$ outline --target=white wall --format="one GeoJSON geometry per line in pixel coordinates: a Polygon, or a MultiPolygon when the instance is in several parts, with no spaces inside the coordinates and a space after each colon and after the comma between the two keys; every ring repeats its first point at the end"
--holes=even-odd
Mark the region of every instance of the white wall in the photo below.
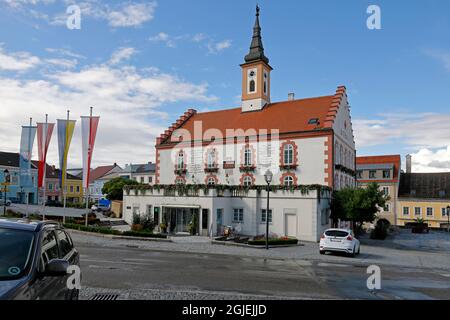
{"type": "MultiPolygon", "coordinates": [[[[187,183],[194,183],[191,176],[194,174],[196,184],[204,184],[206,175],[204,171],[206,154],[211,148],[215,148],[218,154],[218,160],[219,170],[217,174],[219,184],[239,185],[242,174],[239,169],[241,165],[241,151],[245,146],[244,142],[237,144],[225,145],[217,144],[213,146],[204,147],[167,149],[159,150],[160,173],[159,180],[159,184],[174,184],[176,175],[174,174],[176,154],[182,149],[187,155],[187,174],[185,175],[187,183]],[[235,169],[223,169],[223,160],[235,160],[235,169]],[[227,180],[226,173],[229,176],[227,180]]],[[[326,137],[303,138],[292,139],[298,147],[298,168],[294,171],[298,179],[298,184],[319,184],[324,185],[325,175],[324,153],[326,137]]],[[[266,184],[263,176],[268,167],[274,174],[274,184],[279,184],[280,178],[284,171],[280,172],[280,149],[281,143],[286,140],[272,142],[270,155],[266,154],[267,146],[266,142],[252,143],[249,144],[255,147],[257,168],[253,174],[256,179],[255,184],[260,185],[266,184]]]]}
{"type": "MultiPolygon", "coordinates": [[[[216,190],[210,190],[207,196],[201,189],[197,197],[171,197],[163,196],[163,191],[152,191],[147,191],[145,195],[135,195],[133,191],[124,196],[124,220],[131,225],[132,220],[133,207],[138,207],[141,214],[145,213],[148,205],[157,206],[183,205],[190,206],[198,206],[202,209],[209,209],[211,227],[214,233],[217,229],[216,213],[219,208],[223,208],[223,224],[238,227],[238,224],[232,222],[234,208],[244,208],[244,222],[240,224],[241,234],[250,235],[260,235],[265,234],[265,224],[261,224],[261,208],[266,208],[266,191],[262,191],[259,195],[256,190],[250,190],[247,197],[240,198],[228,197],[226,190],[225,197],[217,197],[216,190]]],[[[273,220],[269,230],[281,236],[285,234],[285,210],[295,211],[297,218],[297,238],[306,241],[318,241],[321,234],[331,224],[321,225],[321,210],[329,207],[329,193],[323,196],[319,204],[315,190],[303,195],[298,191],[293,192],[287,191],[278,191],[270,194],[270,207],[273,211],[273,220]]]]}

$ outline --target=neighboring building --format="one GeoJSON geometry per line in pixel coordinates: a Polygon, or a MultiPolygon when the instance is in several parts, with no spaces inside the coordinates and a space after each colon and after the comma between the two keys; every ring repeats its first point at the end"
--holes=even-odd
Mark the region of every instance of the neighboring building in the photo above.
{"type": "Polygon", "coordinates": [[[151,185],[155,184],[156,176],[156,164],[150,162],[146,164],[132,164],[126,165],[122,172],[120,172],[119,176],[129,179],[134,180],[142,184],[147,184],[151,185]]]}
{"type": "MultiPolygon", "coordinates": [[[[14,202],[22,203],[37,204],[38,198],[38,191],[37,187],[38,179],[38,170],[33,161],[32,160],[31,167],[31,176],[32,187],[23,187],[20,182],[19,153],[0,152],[0,183],[3,183],[5,181],[4,172],[5,168],[9,171],[11,183],[8,188],[8,191],[6,195],[7,199],[9,199],[14,202]]],[[[0,188],[0,195],[3,200],[4,195],[2,192],[2,188],[0,188]]]]}
{"type": "Polygon", "coordinates": [[[359,186],[364,187],[371,183],[376,182],[385,195],[389,196],[390,199],[386,202],[386,206],[381,211],[378,215],[379,218],[384,218],[390,221],[392,225],[396,225],[397,200],[399,185],[401,165],[401,155],[385,155],[383,156],[374,156],[358,157],[356,158],[357,180],[359,186]]]}
{"type": "Polygon", "coordinates": [[[287,101],[271,102],[271,67],[263,49],[258,9],[250,51],[242,65],[242,102],[239,108],[199,113],[191,108],[156,140],[156,187],[151,190],[135,190],[124,194],[124,219],[131,224],[134,214],[149,213],[155,221],[168,223],[170,232],[186,232],[193,216],[197,216],[199,223],[198,233],[205,235],[219,235],[224,226],[231,225],[242,234],[251,235],[264,234],[266,218],[271,223],[270,231],[280,235],[292,236],[306,241],[318,241],[323,231],[329,227],[331,189],[355,185],[355,148],[350,111],[345,87],[341,86],[332,95],[296,100],[293,94],[289,94],[287,101]],[[266,213],[266,185],[264,174],[269,168],[273,173],[272,184],[284,189],[271,193],[270,208],[266,213]],[[208,185],[209,189],[202,191],[195,189],[199,185],[208,185]],[[183,185],[187,192],[182,192],[183,186],[177,191],[173,185],[183,185]],[[311,189],[306,193],[300,186],[311,189]],[[318,186],[323,190],[319,193],[318,186]]]}
{"type": "Polygon", "coordinates": [[[67,173],[73,175],[73,176],[77,176],[82,177],[83,169],[84,168],[70,168],[72,169],[67,169],[67,173]]]}
{"type": "MultiPolygon", "coordinates": [[[[409,222],[414,222],[414,219],[421,218],[433,228],[446,228],[448,223],[448,218],[446,215],[446,209],[450,204],[450,172],[434,173],[417,173],[407,172],[401,174],[398,200],[397,222],[399,226],[403,226],[409,222]]],[[[411,170],[410,164],[406,170],[411,170]]]]}
{"type": "Polygon", "coordinates": [[[79,204],[85,202],[83,190],[83,186],[82,179],[83,178],[69,174],[67,174],[66,184],[67,190],[66,196],[66,200],[68,203],[79,204]]]}
{"type": "MultiPolygon", "coordinates": [[[[62,191],[60,187],[60,170],[56,169],[54,165],[47,165],[46,168],[46,176],[45,183],[46,187],[45,194],[46,202],[49,201],[54,201],[61,202],[63,201],[62,196],[62,191]]],[[[41,189],[40,191],[40,197],[44,196],[43,195],[41,189]]],[[[42,203],[42,200],[39,202],[42,203]]]]}
{"type": "Polygon", "coordinates": [[[122,171],[122,168],[115,163],[112,165],[104,166],[100,166],[92,170],[91,170],[89,182],[89,198],[93,201],[97,201],[104,198],[102,191],[104,184],[105,183],[116,176],[110,174],[118,173],[122,171]],[[109,178],[105,178],[105,177],[109,175],[109,178]]]}

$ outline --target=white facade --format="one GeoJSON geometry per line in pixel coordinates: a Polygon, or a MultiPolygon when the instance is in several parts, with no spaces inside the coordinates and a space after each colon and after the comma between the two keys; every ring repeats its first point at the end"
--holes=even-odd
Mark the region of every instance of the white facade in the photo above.
{"type": "MultiPolygon", "coordinates": [[[[225,191],[221,197],[216,189],[211,189],[206,193],[201,189],[191,197],[179,196],[175,193],[170,196],[162,190],[158,191],[154,189],[136,193],[132,189],[129,195],[124,197],[124,219],[127,223],[132,224],[133,214],[150,214],[159,223],[163,222],[164,208],[194,208],[199,210],[199,234],[215,236],[220,234],[224,226],[233,226],[240,234],[252,236],[265,234],[266,225],[262,218],[262,210],[266,210],[266,191],[249,190],[248,193],[233,197],[231,191],[225,191]],[[235,216],[235,210],[242,210],[242,221],[236,221],[235,216]],[[160,213],[159,217],[155,217],[155,206],[160,213]]],[[[299,191],[279,190],[270,194],[270,210],[272,210],[272,221],[270,225],[270,232],[282,236],[290,236],[306,241],[318,241],[324,230],[330,226],[329,218],[330,191],[323,191],[321,196],[317,198],[317,191],[312,190],[307,194],[303,194],[299,191]]]]}

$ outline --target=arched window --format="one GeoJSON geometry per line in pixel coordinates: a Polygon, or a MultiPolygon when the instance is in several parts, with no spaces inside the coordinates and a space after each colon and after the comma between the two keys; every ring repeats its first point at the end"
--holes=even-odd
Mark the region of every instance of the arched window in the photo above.
{"type": "Polygon", "coordinates": [[[284,158],[283,160],[285,165],[292,165],[293,163],[293,157],[294,147],[291,145],[293,144],[286,144],[284,147],[284,158]]]}
{"type": "Polygon", "coordinates": [[[252,177],[250,176],[244,176],[243,181],[243,186],[246,186],[247,187],[252,185],[253,184],[252,177]]]}
{"type": "Polygon", "coordinates": [[[215,185],[216,183],[215,179],[213,177],[209,177],[207,180],[207,185],[215,185]]]}
{"type": "Polygon", "coordinates": [[[178,153],[177,162],[177,168],[180,169],[184,169],[184,153],[185,152],[181,151],[178,153]]]}
{"type": "Polygon", "coordinates": [[[250,80],[249,87],[249,92],[251,92],[251,93],[256,91],[255,85],[256,85],[255,81],[254,80],[250,80]]]}
{"type": "Polygon", "coordinates": [[[248,147],[246,147],[244,151],[244,166],[251,166],[252,164],[252,150],[248,147]]]}
{"type": "Polygon", "coordinates": [[[292,186],[294,183],[294,178],[291,176],[285,176],[283,182],[284,186],[292,186]]]}

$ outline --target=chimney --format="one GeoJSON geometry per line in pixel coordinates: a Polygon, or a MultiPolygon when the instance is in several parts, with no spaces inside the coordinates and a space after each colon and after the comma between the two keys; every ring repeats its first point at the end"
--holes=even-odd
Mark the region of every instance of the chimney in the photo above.
{"type": "Polygon", "coordinates": [[[291,92],[292,93],[288,93],[288,101],[292,101],[295,100],[295,93],[291,92]]]}
{"type": "Polygon", "coordinates": [[[409,153],[407,156],[406,154],[406,173],[412,173],[412,157],[409,153]]]}

